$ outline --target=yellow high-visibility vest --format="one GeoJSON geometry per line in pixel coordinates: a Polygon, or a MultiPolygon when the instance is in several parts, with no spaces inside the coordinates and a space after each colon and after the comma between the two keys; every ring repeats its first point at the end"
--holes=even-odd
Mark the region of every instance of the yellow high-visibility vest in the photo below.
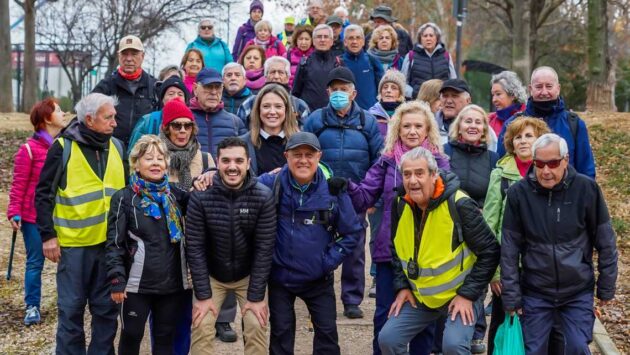
{"type": "MultiPolygon", "coordinates": [[[[462,284],[465,278],[470,272],[476,260],[476,256],[470,251],[465,242],[460,243],[453,251],[453,235],[455,225],[449,211],[448,201],[444,200],[439,206],[428,213],[420,241],[417,260],[418,266],[418,278],[414,280],[410,278],[407,272],[408,262],[414,259],[414,248],[415,228],[413,212],[411,206],[405,202],[393,242],[397,254],[402,264],[404,272],[408,279],[415,297],[429,308],[439,308],[455,297],[456,291],[462,284]]],[[[456,191],[455,201],[466,196],[462,191],[456,191]]]]}
{"type": "MultiPolygon", "coordinates": [[[[73,141],[69,159],[65,169],[67,177],[66,189],[57,188],[53,213],[54,226],[60,247],[82,247],[100,244],[106,240],[107,222],[107,215],[109,210],[111,197],[114,193],[125,186],[124,170],[122,157],[112,141],[110,139],[106,170],[102,181],[92,169],[77,143],[73,141]]],[[[58,139],[59,143],[64,147],[64,139],[58,139]]]]}

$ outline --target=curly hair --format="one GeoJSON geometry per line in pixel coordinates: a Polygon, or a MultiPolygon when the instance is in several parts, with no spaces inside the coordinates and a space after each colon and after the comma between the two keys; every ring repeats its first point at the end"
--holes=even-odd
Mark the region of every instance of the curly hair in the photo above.
{"type": "Polygon", "coordinates": [[[389,120],[387,134],[385,140],[385,146],[383,150],[383,154],[392,152],[396,143],[400,138],[400,128],[403,116],[407,114],[419,114],[423,116],[426,125],[427,137],[430,143],[437,147],[440,152],[442,152],[442,146],[440,143],[440,138],[438,128],[432,112],[427,103],[416,101],[411,101],[402,104],[397,108],[394,114],[389,120]]]}
{"type": "Polygon", "coordinates": [[[490,85],[498,84],[502,87],[509,96],[513,97],[514,102],[522,103],[526,103],[527,99],[527,94],[524,86],[516,73],[511,71],[503,71],[499,73],[492,76],[490,85]]]}
{"type": "Polygon", "coordinates": [[[536,137],[537,138],[547,133],[551,133],[550,129],[545,121],[537,118],[526,116],[522,116],[517,118],[513,121],[507,126],[505,134],[503,143],[507,154],[514,155],[514,148],[513,141],[516,136],[523,131],[526,127],[531,126],[533,130],[536,137]]]}
{"type": "Polygon", "coordinates": [[[398,48],[398,38],[397,33],[393,27],[389,25],[383,25],[376,28],[372,33],[371,40],[370,38],[369,48],[377,48],[378,41],[380,37],[383,32],[388,32],[392,38],[392,42],[391,46],[389,50],[393,50],[398,48]]]}

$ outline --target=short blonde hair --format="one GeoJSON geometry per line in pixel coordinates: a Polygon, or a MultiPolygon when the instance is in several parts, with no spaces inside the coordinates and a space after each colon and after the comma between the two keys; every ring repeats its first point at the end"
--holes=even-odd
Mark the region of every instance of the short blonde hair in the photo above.
{"type": "Polygon", "coordinates": [[[430,106],[436,101],[440,99],[440,90],[442,86],[443,81],[439,79],[432,79],[424,82],[420,87],[417,97],[417,100],[427,102],[430,106]]]}
{"type": "Polygon", "coordinates": [[[255,25],[254,29],[256,33],[260,30],[264,29],[265,28],[271,33],[273,32],[273,28],[271,23],[269,21],[265,20],[261,20],[255,25]]]}
{"type": "Polygon", "coordinates": [[[417,113],[424,117],[428,140],[433,145],[441,152],[443,152],[438,129],[434,116],[428,104],[424,102],[412,101],[401,104],[398,108],[388,122],[388,129],[385,141],[385,146],[382,153],[388,153],[392,152],[396,143],[399,139],[401,122],[404,115],[417,113]]]}
{"type": "Polygon", "coordinates": [[[489,122],[487,114],[484,109],[477,105],[469,104],[463,108],[457,116],[454,121],[450,126],[449,132],[449,136],[450,140],[459,140],[459,127],[461,122],[466,114],[470,111],[475,111],[481,114],[483,118],[483,132],[480,141],[481,143],[488,144],[490,139],[489,134],[489,122]]]}
{"type": "Polygon", "coordinates": [[[141,137],[135,144],[131,150],[129,157],[129,161],[130,171],[135,170],[138,160],[147,153],[152,151],[156,149],[158,153],[162,154],[164,156],[166,164],[166,168],[168,171],[170,160],[170,158],[168,150],[165,144],[157,135],[148,134],[141,137]]]}
{"type": "Polygon", "coordinates": [[[379,38],[383,32],[387,32],[391,35],[392,39],[392,44],[389,50],[393,50],[398,48],[398,38],[397,33],[393,27],[389,25],[382,25],[373,30],[369,45],[369,48],[377,48],[377,44],[379,38]]]}

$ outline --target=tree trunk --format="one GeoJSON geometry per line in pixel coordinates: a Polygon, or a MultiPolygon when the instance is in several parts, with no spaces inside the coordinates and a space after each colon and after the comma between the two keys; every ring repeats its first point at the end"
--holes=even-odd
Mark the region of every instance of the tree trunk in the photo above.
{"type": "Polygon", "coordinates": [[[2,98],[0,101],[0,112],[13,112],[12,78],[11,42],[10,28],[9,0],[0,0],[0,91],[2,98]]]}
{"type": "Polygon", "coordinates": [[[25,16],[24,20],[25,34],[24,65],[24,78],[22,111],[28,113],[37,100],[37,96],[39,80],[38,79],[38,71],[35,58],[35,21],[36,15],[35,0],[24,0],[24,10],[25,16]]]}
{"type": "Polygon", "coordinates": [[[512,41],[512,68],[525,83],[529,82],[529,77],[531,70],[530,41],[530,16],[528,2],[530,1],[514,1],[512,41]]]}
{"type": "Polygon", "coordinates": [[[607,4],[607,0],[588,0],[588,59],[589,81],[587,88],[587,93],[586,106],[588,111],[608,111],[615,110],[614,103],[614,75],[611,71],[611,63],[608,48],[608,27],[607,4]]]}

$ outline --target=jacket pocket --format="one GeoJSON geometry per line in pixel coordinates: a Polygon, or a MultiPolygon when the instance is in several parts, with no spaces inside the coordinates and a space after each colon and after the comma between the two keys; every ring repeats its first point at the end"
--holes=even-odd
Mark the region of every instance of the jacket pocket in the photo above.
{"type": "Polygon", "coordinates": [[[555,290],[556,284],[556,267],[554,261],[553,248],[553,244],[530,244],[526,247],[526,251],[522,257],[522,264],[521,277],[525,286],[544,292],[555,290]]]}
{"type": "Polygon", "coordinates": [[[558,245],[556,248],[557,252],[559,283],[559,290],[563,293],[570,293],[577,292],[581,290],[594,280],[593,267],[590,262],[586,260],[583,249],[578,247],[567,245],[558,245]]]}

